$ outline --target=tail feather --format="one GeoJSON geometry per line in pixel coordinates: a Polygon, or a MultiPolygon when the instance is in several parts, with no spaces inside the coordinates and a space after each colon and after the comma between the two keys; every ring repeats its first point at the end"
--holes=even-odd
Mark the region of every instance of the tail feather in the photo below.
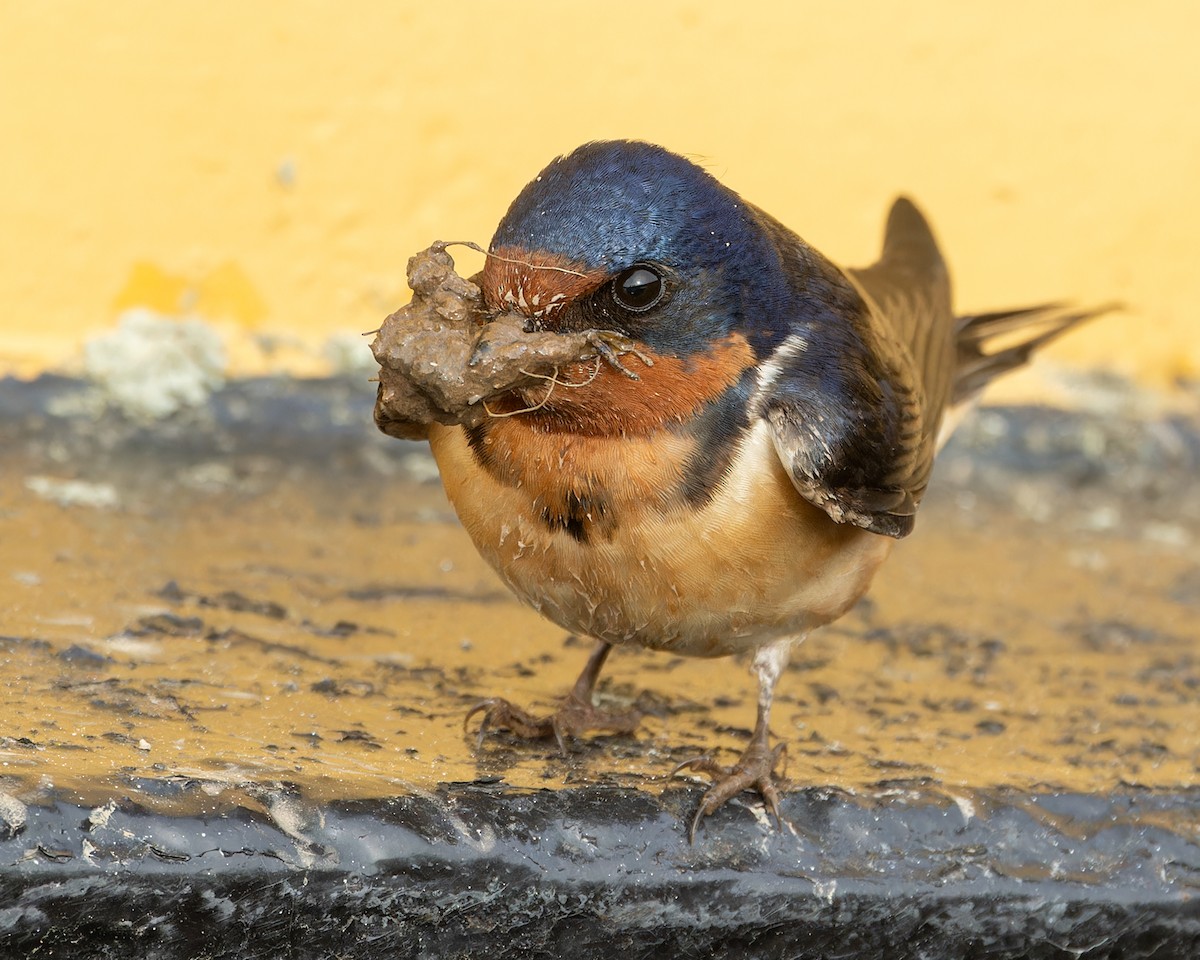
{"type": "Polygon", "coordinates": [[[1089,310],[1078,310],[1063,304],[1046,304],[1038,306],[961,317],[957,319],[956,342],[959,359],[950,403],[956,404],[972,399],[992,380],[1027,363],[1033,353],[1084,322],[1119,308],[1116,303],[1089,310]]]}
{"type": "Polygon", "coordinates": [[[870,266],[848,271],[872,298],[892,332],[908,349],[922,383],[928,408],[937,414],[930,422],[942,441],[990,381],[1027,363],[1035,351],[1087,321],[1120,307],[1117,303],[1083,311],[1061,302],[957,317],[953,314],[948,270],[930,226],[918,207],[903,195],[895,200],[888,217],[880,260],[870,266]],[[947,421],[939,425],[944,411],[947,421]]]}

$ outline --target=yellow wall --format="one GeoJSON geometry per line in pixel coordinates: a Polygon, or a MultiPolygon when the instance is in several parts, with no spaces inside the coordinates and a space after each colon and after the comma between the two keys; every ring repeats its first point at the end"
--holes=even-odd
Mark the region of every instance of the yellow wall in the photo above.
{"type": "MultiPolygon", "coordinates": [[[[551,157],[591,138],[642,137],[704,159],[712,171],[842,262],[862,262],[877,244],[884,207],[895,191],[910,191],[929,211],[949,252],[964,310],[1068,297],[1088,304],[1119,298],[1130,308],[1054,349],[1059,360],[1108,365],[1157,381],[1200,373],[1200,55],[1200,6],[1178,2],[834,3],[562,3],[239,2],[0,1],[0,371],[31,373],[69,363],[85,338],[109,328],[121,307],[143,303],[172,313],[188,307],[225,331],[295,337],[311,351],[332,333],[369,330],[405,298],[404,261],[435,237],[486,240],[513,195],[551,157]]],[[[262,365],[252,350],[241,350],[241,369],[262,365]]],[[[293,369],[311,369],[298,349],[289,354],[293,369]]]]}

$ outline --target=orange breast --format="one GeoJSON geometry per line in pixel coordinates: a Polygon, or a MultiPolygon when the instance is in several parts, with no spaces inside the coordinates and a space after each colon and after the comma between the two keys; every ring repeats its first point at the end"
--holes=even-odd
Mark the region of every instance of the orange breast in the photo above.
{"type": "Polygon", "coordinates": [[[664,429],[653,433],[623,437],[547,430],[524,419],[497,420],[477,436],[471,472],[482,469],[492,483],[508,491],[517,491],[527,511],[547,522],[554,518],[573,518],[584,527],[577,532],[577,539],[608,538],[617,525],[636,522],[648,512],[657,512],[680,500],[687,464],[696,447],[696,439],[684,433],[664,429]]]}
{"type": "Polygon", "coordinates": [[[448,495],[477,548],[519,596],[566,629],[615,643],[632,642],[691,655],[716,656],[748,649],[781,636],[801,634],[840,615],[862,595],[893,542],[855,527],[838,525],[798,496],[774,452],[765,422],[744,436],[731,470],[708,503],[698,507],[682,502],[664,504],[657,497],[661,479],[678,469],[688,441],[657,433],[620,443],[625,451],[614,457],[614,438],[574,437],[565,448],[544,448],[533,457],[536,469],[521,471],[530,480],[514,483],[481,466],[461,427],[433,426],[430,440],[448,495]],[[556,476],[572,483],[607,470],[621,472],[621,518],[604,537],[581,539],[545,523],[545,501],[559,489],[556,476]]]}

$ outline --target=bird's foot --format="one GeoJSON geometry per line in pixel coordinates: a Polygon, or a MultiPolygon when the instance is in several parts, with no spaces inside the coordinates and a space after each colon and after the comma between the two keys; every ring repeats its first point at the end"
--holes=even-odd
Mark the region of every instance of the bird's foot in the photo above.
{"type": "Polygon", "coordinates": [[[566,697],[556,712],[548,716],[536,716],[502,698],[491,698],[474,705],[464,719],[464,729],[471,717],[478,713],[484,713],[478,732],[477,747],[481,746],[488,729],[506,729],[521,738],[531,740],[555,739],[562,754],[567,755],[566,740],[589,730],[604,730],[615,733],[634,733],[644,716],[636,707],[621,711],[613,711],[602,709],[572,693],[566,697]]]}
{"type": "Polygon", "coordinates": [[[786,743],[781,743],[772,748],[756,737],[749,745],[734,767],[725,767],[710,757],[704,756],[685,761],[676,767],[671,776],[686,768],[711,775],[715,780],[705,794],[689,828],[689,842],[694,843],[695,834],[700,822],[742,791],[751,789],[759,792],[768,811],[780,828],[779,795],[775,771],[780,762],[786,760],[786,743]]]}

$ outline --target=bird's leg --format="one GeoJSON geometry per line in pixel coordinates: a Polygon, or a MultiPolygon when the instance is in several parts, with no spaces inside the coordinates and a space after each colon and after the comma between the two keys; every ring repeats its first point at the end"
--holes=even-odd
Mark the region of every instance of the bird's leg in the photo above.
{"type": "Polygon", "coordinates": [[[602,668],[612,648],[608,643],[599,641],[571,690],[555,713],[549,716],[537,717],[501,698],[492,698],[475,705],[464,718],[464,727],[473,715],[480,712],[484,714],[478,733],[478,745],[482,745],[487,730],[491,728],[506,729],[524,739],[555,739],[563,754],[567,754],[566,739],[591,729],[603,729],[618,733],[633,733],[640,724],[642,713],[635,708],[624,711],[607,711],[595,706],[592,698],[602,668]]]}
{"type": "Polygon", "coordinates": [[[710,774],[715,779],[705,794],[689,828],[689,841],[694,842],[695,832],[701,821],[743,790],[754,789],[760,793],[767,809],[780,825],[779,796],[775,778],[775,769],[786,756],[786,744],[780,743],[772,749],[769,743],[769,719],[775,686],[787,663],[793,639],[789,638],[760,648],[755,655],[751,668],[758,679],[758,703],[756,724],[746,749],[734,767],[724,767],[710,757],[701,757],[681,763],[674,772],[687,768],[710,774]]]}

